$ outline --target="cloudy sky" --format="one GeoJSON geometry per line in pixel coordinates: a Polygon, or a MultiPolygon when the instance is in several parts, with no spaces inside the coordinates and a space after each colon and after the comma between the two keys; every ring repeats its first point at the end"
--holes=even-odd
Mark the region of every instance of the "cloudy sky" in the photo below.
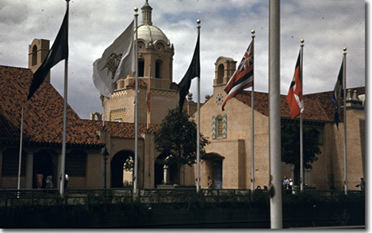
{"type": "MultiPolygon", "coordinates": [[[[214,76],[214,63],[219,56],[231,57],[239,63],[251,40],[251,30],[255,28],[255,90],[264,92],[268,91],[268,18],[269,0],[148,0],[153,9],[152,19],[153,24],[161,28],[175,47],[173,70],[173,81],[178,83],[188,68],[195,45],[197,33],[196,19],[201,19],[201,95],[203,101],[206,94],[211,94],[214,76]]],[[[341,65],[343,54],[343,48],[347,46],[347,87],[365,86],[365,12],[366,2],[361,0],[281,0],[281,94],[286,94],[293,75],[301,39],[305,39],[304,54],[304,94],[332,90],[341,65]]],[[[69,47],[70,45],[68,102],[82,118],[89,118],[89,112],[101,111],[99,93],[92,82],[92,64],[128,25],[134,16],[134,7],[142,8],[146,0],[70,0],[69,47]]],[[[28,46],[34,38],[49,39],[53,43],[64,16],[66,4],[65,0],[0,0],[0,65],[23,67],[28,67],[28,46]]],[[[63,94],[63,73],[64,63],[60,62],[51,72],[52,83],[59,92],[63,94]]],[[[190,92],[196,93],[196,82],[193,82],[190,92]]],[[[139,22],[142,18],[140,13],[139,22]]]]}

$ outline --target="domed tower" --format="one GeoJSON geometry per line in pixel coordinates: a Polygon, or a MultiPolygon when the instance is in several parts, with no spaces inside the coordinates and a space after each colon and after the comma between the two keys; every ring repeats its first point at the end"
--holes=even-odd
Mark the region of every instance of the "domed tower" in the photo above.
{"type": "MultiPolygon", "coordinates": [[[[165,89],[169,88],[173,80],[172,77],[172,72],[173,68],[172,65],[174,52],[174,48],[167,37],[161,29],[153,25],[152,20],[152,9],[147,0],[145,4],[141,9],[142,11],[142,19],[141,23],[138,27],[138,77],[147,83],[149,78],[151,79],[151,87],[156,88],[161,88],[165,89]]],[[[127,77],[127,78],[119,81],[118,88],[124,88],[131,84],[135,78],[134,74],[127,77]]]]}
{"type": "MultiPolygon", "coordinates": [[[[178,92],[172,86],[173,79],[172,75],[173,69],[173,64],[174,46],[160,28],[154,25],[152,21],[152,9],[147,0],[142,8],[142,20],[138,27],[138,73],[139,83],[138,104],[139,123],[147,123],[147,86],[150,85],[151,89],[151,96],[150,100],[151,108],[151,124],[160,124],[165,115],[168,113],[168,110],[176,107],[178,103],[178,92]]],[[[118,81],[116,88],[110,99],[104,98],[103,102],[104,110],[104,119],[107,121],[113,121],[134,122],[135,93],[134,89],[135,85],[135,73],[129,75],[125,78],[118,81]]],[[[134,32],[134,38],[136,41],[136,35],[134,32]]]]}

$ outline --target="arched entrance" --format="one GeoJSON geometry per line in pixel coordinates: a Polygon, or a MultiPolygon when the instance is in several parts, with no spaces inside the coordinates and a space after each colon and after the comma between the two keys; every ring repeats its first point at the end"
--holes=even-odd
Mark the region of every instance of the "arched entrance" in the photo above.
{"type": "Polygon", "coordinates": [[[206,170],[207,176],[211,177],[211,178],[213,182],[213,186],[212,188],[218,189],[222,189],[223,187],[223,161],[224,157],[216,153],[206,153],[201,159],[205,160],[206,166],[206,170]]]}
{"type": "Polygon", "coordinates": [[[57,161],[57,157],[55,152],[47,150],[42,150],[34,154],[33,165],[33,182],[32,187],[35,188],[45,188],[46,186],[46,180],[48,176],[51,177],[52,184],[48,187],[56,188],[57,186],[57,165],[56,167],[57,161]]]}
{"type": "Polygon", "coordinates": [[[164,154],[160,154],[155,161],[154,167],[155,169],[155,178],[154,176],[155,182],[155,187],[157,187],[157,185],[168,185],[179,184],[179,166],[176,162],[171,162],[167,165],[165,165],[165,161],[169,161],[173,158],[170,156],[168,156],[164,154]]]}
{"type": "Polygon", "coordinates": [[[134,153],[131,151],[120,151],[114,155],[111,161],[111,187],[114,188],[119,188],[128,187],[133,185],[133,168],[134,162],[133,164],[134,153]]]}

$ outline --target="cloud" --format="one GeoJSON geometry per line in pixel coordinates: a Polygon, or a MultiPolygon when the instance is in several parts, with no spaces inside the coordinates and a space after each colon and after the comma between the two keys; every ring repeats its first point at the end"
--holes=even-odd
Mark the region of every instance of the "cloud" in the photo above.
{"type": "MultiPolygon", "coordinates": [[[[214,63],[219,56],[231,57],[239,63],[251,40],[251,29],[255,29],[255,91],[268,91],[268,1],[254,0],[150,0],[149,3],[153,9],[152,20],[167,36],[176,49],[173,59],[173,81],[178,83],[186,71],[190,63],[195,46],[197,33],[196,19],[201,19],[201,100],[207,94],[213,94],[214,63]]],[[[304,54],[304,92],[309,93],[332,90],[340,67],[343,54],[342,48],[347,47],[347,63],[348,87],[365,85],[365,1],[331,0],[281,0],[281,93],[286,94],[293,75],[296,60],[300,46],[300,39],[305,39],[304,54]]],[[[139,22],[141,22],[141,8],[144,4],[145,0],[134,0],[80,1],[70,0],[69,43],[70,47],[69,68],[69,103],[82,118],[88,118],[90,112],[101,111],[101,104],[98,91],[94,87],[92,79],[92,63],[101,56],[105,48],[112,43],[134,18],[134,6],[139,8],[139,22]]],[[[28,46],[34,38],[49,39],[52,44],[62,21],[66,5],[64,1],[45,0],[41,1],[2,0],[0,7],[0,31],[5,33],[0,33],[0,64],[27,68],[28,60],[28,46]]],[[[63,94],[63,64],[58,64],[52,71],[52,83],[59,92],[63,94]]],[[[192,82],[191,91],[196,99],[196,82],[192,82]]]]}

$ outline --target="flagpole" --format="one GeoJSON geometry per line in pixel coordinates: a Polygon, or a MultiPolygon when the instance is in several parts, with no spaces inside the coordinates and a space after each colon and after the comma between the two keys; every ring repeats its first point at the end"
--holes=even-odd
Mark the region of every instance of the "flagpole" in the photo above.
{"type": "Polygon", "coordinates": [[[269,154],[270,172],[269,183],[270,211],[270,225],[271,229],[282,229],[282,198],[281,165],[281,129],[280,106],[280,1],[276,0],[270,0],[269,3],[269,154]]]}
{"type": "MultiPolygon", "coordinates": [[[[300,116],[300,191],[303,191],[304,180],[303,175],[304,174],[303,167],[303,115],[301,111],[300,116]]],[[[305,40],[301,39],[300,59],[300,74],[301,90],[303,94],[303,54],[304,41],[305,40]]]]}
{"type": "MultiPolygon", "coordinates": [[[[253,72],[252,78],[252,82],[251,101],[251,108],[252,106],[251,116],[252,120],[251,121],[252,126],[251,129],[251,189],[253,192],[255,185],[255,181],[254,168],[255,170],[254,161],[254,74],[253,72]]],[[[252,38],[252,46],[254,47],[255,30],[251,30],[252,38]]],[[[253,59],[254,57],[254,49],[253,50],[253,59]]],[[[254,72],[254,67],[253,67],[252,71],[254,72]]],[[[253,65],[254,66],[254,62],[253,65]]]]}
{"type": "MultiPolygon", "coordinates": [[[[19,154],[18,171],[17,188],[18,192],[20,189],[20,183],[21,169],[22,159],[23,141],[23,129],[24,111],[24,107],[22,104],[21,111],[21,119],[20,136],[20,141],[19,154]]],[[[19,193],[17,193],[17,198],[19,198],[19,193]]]]}
{"type": "MultiPolygon", "coordinates": [[[[65,172],[65,167],[66,147],[66,139],[67,113],[67,98],[68,78],[68,56],[65,60],[64,82],[64,97],[63,118],[63,134],[62,145],[61,166],[60,185],[60,189],[59,189],[61,197],[63,197],[64,192],[65,172]]],[[[69,1],[71,0],[66,0],[66,4],[67,10],[68,12],[69,6],[69,1]]],[[[67,14],[67,26],[68,24],[68,18],[69,16],[67,14]]],[[[67,39],[68,37],[68,28],[67,30],[67,39]]]]}
{"type": "Polygon", "coordinates": [[[135,80],[136,78],[135,87],[135,93],[136,91],[135,98],[135,156],[134,167],[133,188],[133,193],[137,193],[137,189],[138,161],[138,45],[138,12],[138,7],[134,8],[135,14],[135,23],[136,33],[135,54],[135,66],[136,72],[135,80]]]}
{"type": "Polygon", "coordinates": [[[344,51],[343,54],[343,83],[344,101],[344,144],[344,189],[345,195],[347,195],[348,187],[347,167],[347,137],[346,118],[346,60],[347,48],[344,48],[343,51],[344,51]]]}
{"type": "MultiPolygon", "coordinates": [[[[197,88],[197,93],[198,91],[197,100],[197,187],[196,189],[198,193],[200,189],[200,74],[198,75],[197,88]]],[[[196,21],[198,25],[197,27],[198,31],[199,47],[199,55],[200,53],[200,21],[201,23],[200,19],[196,19],[198,20],[196,21]]]]}

